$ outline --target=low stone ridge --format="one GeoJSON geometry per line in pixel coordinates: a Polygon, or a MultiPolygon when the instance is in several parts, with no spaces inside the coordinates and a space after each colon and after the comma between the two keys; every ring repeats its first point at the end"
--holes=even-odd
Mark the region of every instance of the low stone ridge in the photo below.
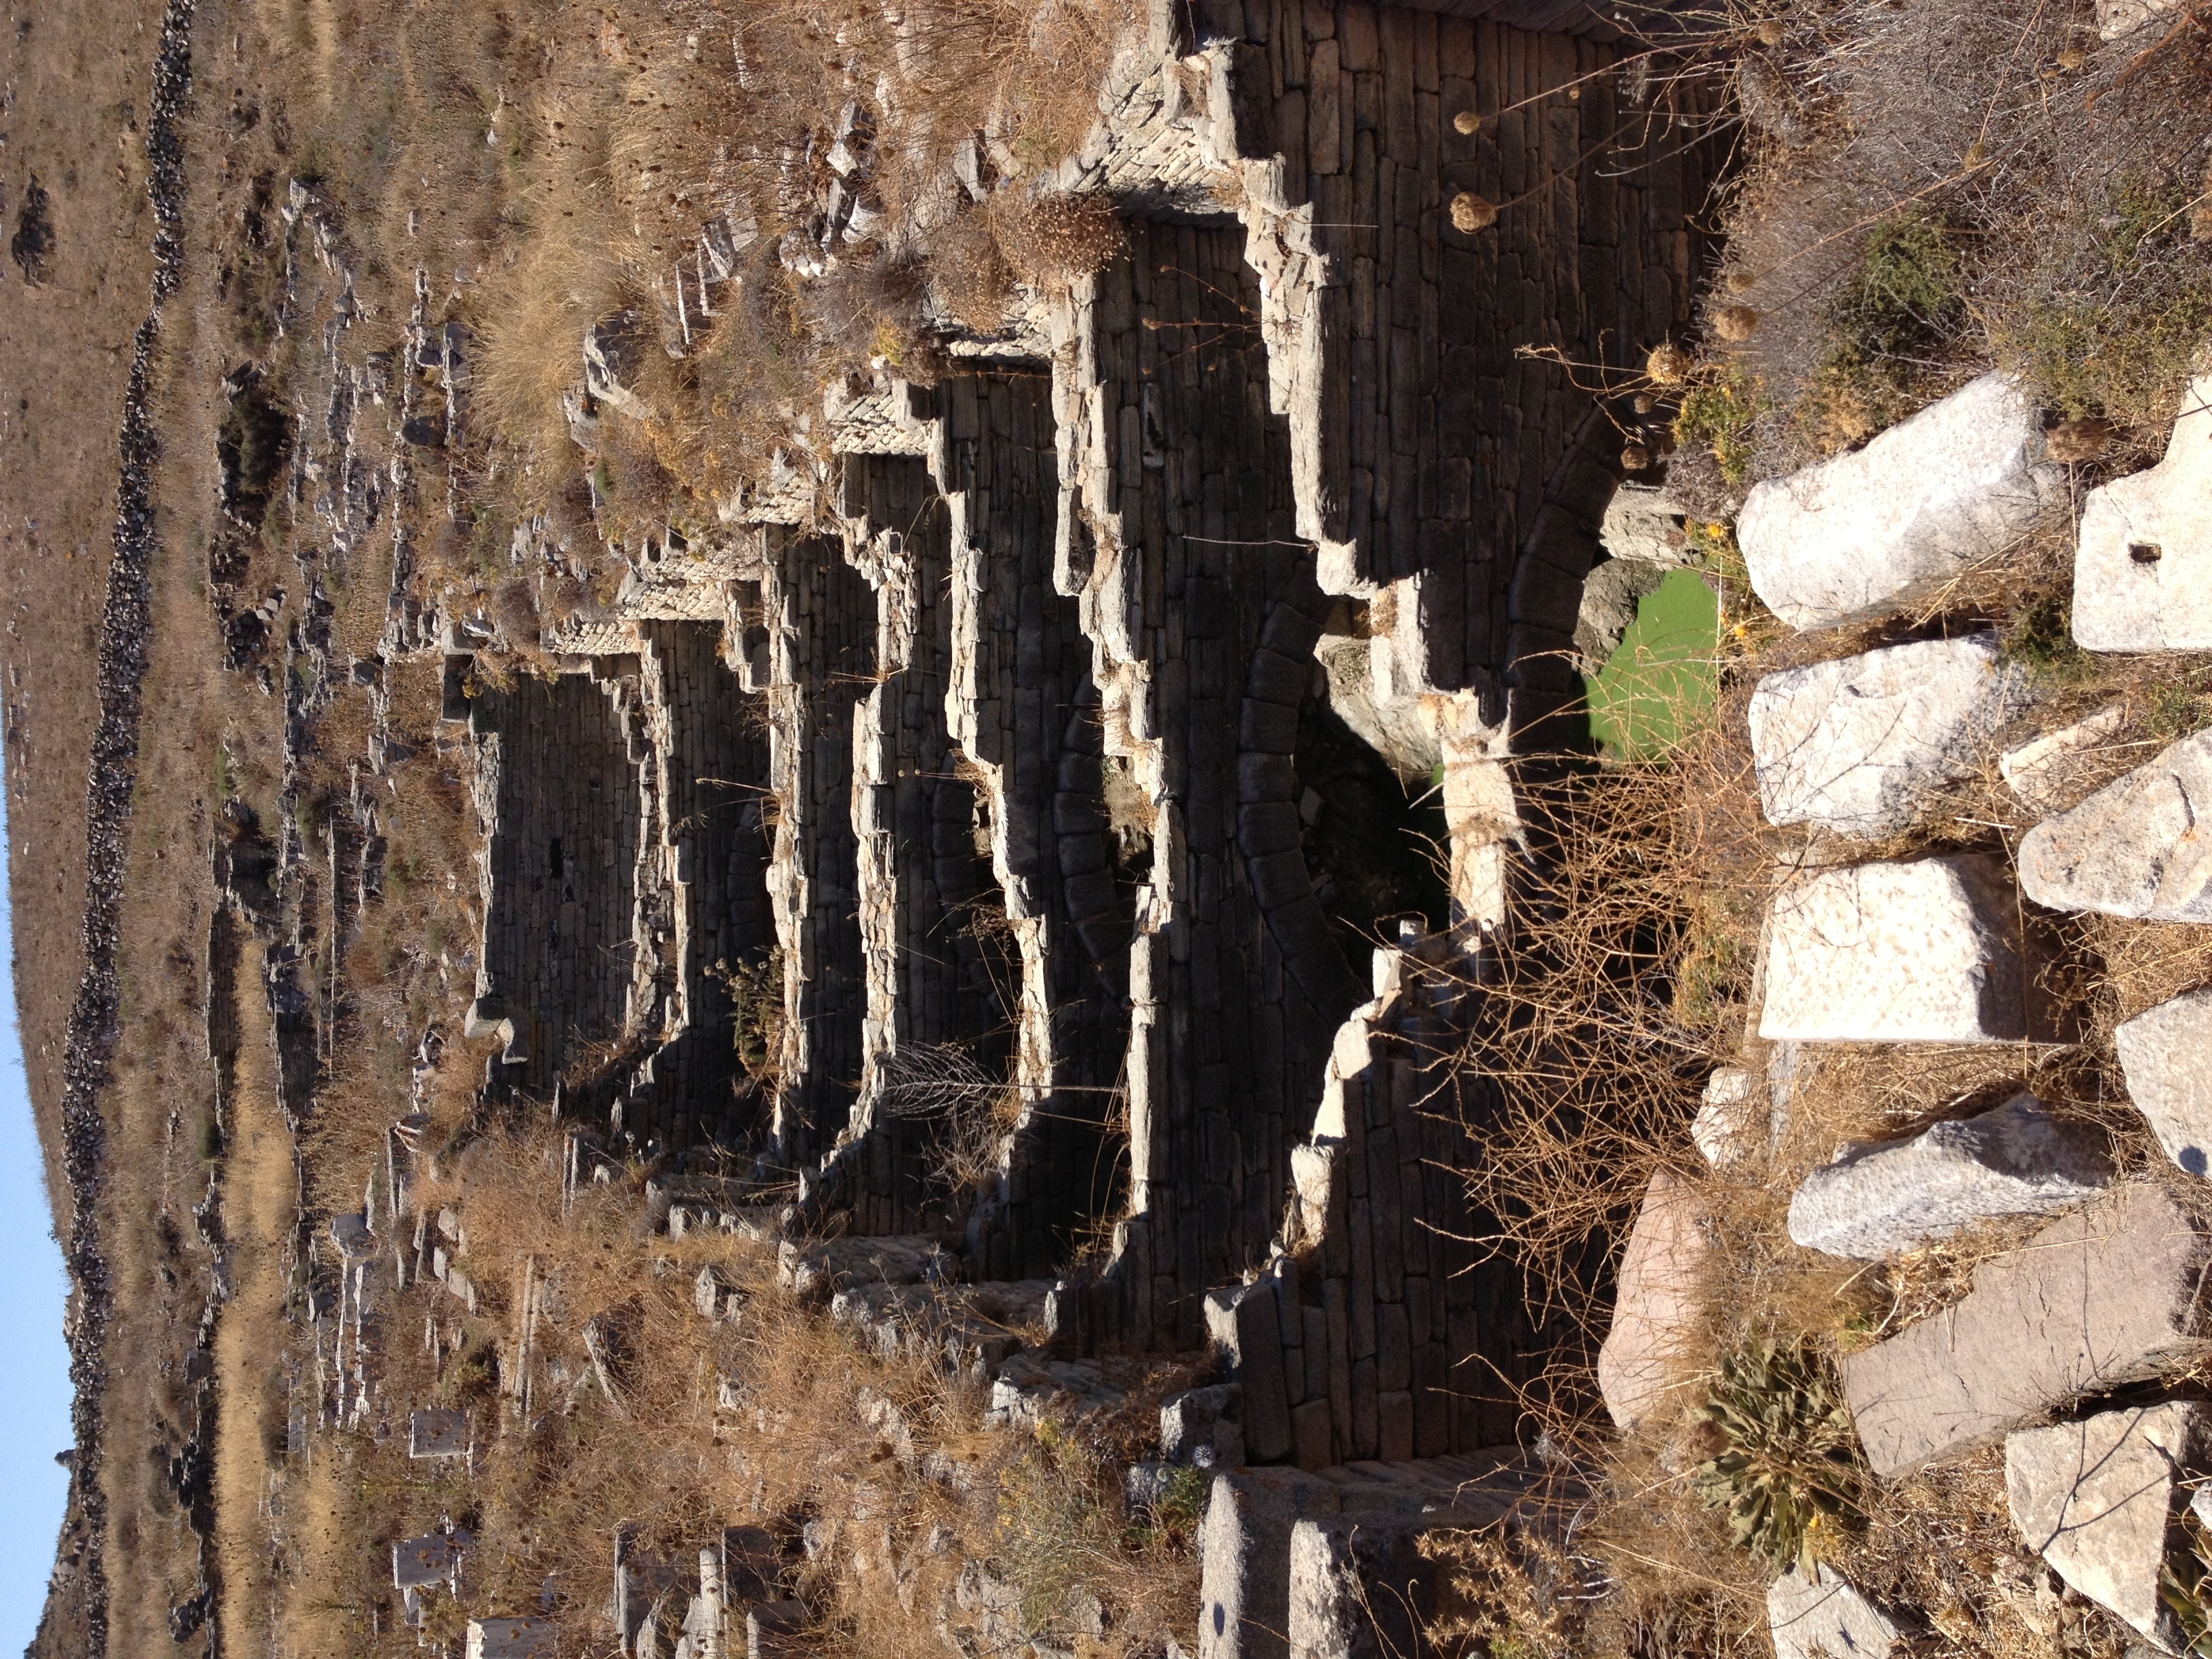
{"type": "Polygon", "coordinates": [[[2074,808],[2038,824],[2022,839],[2017,856],[2021,889],[2035,902],[2059,910],[2087,910],[2153,921],[2212,922],[2212,843],[2198,829],[2212,810],[2212,729],[2182,738],[2145,765],[2092,795],[2074,808]]]}
{"type": "Polygon", "coordinates": [[[1996,854],[1970,854],[1869,864],[1814,873],[1784,889],[1775,901],[1767,945],[1759,1034],[1765,1038],[1844,1042],[1914,1042],[1966,1043],[2017,1041],[2027,1032],[2016,908],[2002,860],[1996,854]]]}
{"type": "Polygon", "coordinates": [[[1997,635],[1987,631],[1956,639],[1908,643],[1765,676],[1750,699],[1748,718],[1763,811],[1778,825],[1803,823],[1871,840],[1906,829],[1937,791],[1970,773],[1991,734],[2031,698],[2025,669],[2000,661],[1997,635]]]}
{"type": "Polygon", "coordinates": [[[1783,621],[1799,629],[1824,627],[1880,612],[1942,583],[2024,532],[2061,494],[2063,475],[2046,461],[2038,410],[2010,378],[1992,373],[1969,384],[1853,453],[1753,488],[1738,518],[1737,533],[1755,592],[1783,621]]]}
{"type": "Polygon", "coordinates": [[[1891,1476],[1961,1453],[2078,1398],[2186,1366],[2209,1352],[2203,1279],[2212,1261],[2212,1243],[2172,1195],[2153,1184],[2134,1182],[2045,1226],[2018,1250],[1978,1268],[1972,1291],[1954,1308],[1840,1361],[1841,1379],[1869,1463],[1876,1474],[1891,1476]]]}
{"type": "Polygon", "coordinates": [[[2212,649],[2212,377],[2199,376],[2188,386],[2164,457],[2156,465],[2092,490],[2084,503],[2078,534],[2073,588],[2072,630],[2077,643],[2092,651],[2120,653],[2212,649]]]}
{"type": "Polygon", "coordinates": [[[2099,1137],[2081,1126],[2059,1122],[2033,1096],[2023,1093],[2000,1107],[1969,1119],[1941,1122],[1907,1139],[1845,1146],[1830,1164],[1810,1172],[1790,1200],[1789,1235],[1800,1246],[1847,1258],[1873,1261],[1934,1242],[1968,1226],[2008,1217],[2051,1213],[2088,1200],[2111,1184],[2112,1170],[2099,1137]]]}
{"type": "Polygon", "coordinates": [[[1999,758],[1999,772],[2005,782],[2023,802],[2039,811],[2054,810],[2099,745],[2122,728],[2127,714],[2124,706],[2116,704],[2006,751],[1999,758]]]}
{"type": "Polygon", "coordinates": [[[827,1241],[785,1241],[779,1248],[779,1281],[781,1287],[802,1297],[825,1299],[854,1284],[905,1285],[952,1282],[959,1278],[959,1263],[933,1235],[848,1237],[827,1241]]]}
{"type": "Polygon", "coordinates": [[[2199,1176],[2212,1173],[2212,988],[2178,996],[2123,1023],[2115,1030],[2115,1042],[2130,1099],[2151,1127],[2168,1156],[2185,1172],[2199,1176]]]}
{"type": "Polygon", "coordinates": [[[1694,1325],[1711,1244],[1692,1188],[1663,1169],[1652,1176],[1618,1270],[1614,1319],[1598,1356],[1597,1376],[1607,1410],[1622,1430],[1632,1428],[1661,1407],[1693,1369],[1683,1345],[1684,1333],[1694,1325]]]}
{"type": "Polygon", "coordinates": [[[1895,1624],[1830,1567],[1821,1562],[1811,1578],[1795,1566],[1769,1588],[1767,1596],[1771,1633],[1778,1659],[1885,1659],[1896,1650],[1900,1634],[1895,1624]]]}
{"type": "Polygon", "coordinates": [[[2179,1478],[2204,1470],[2212,1444],[2212,1408],[2191,1401],[2106,1412],[2083,1420],[2013,1433],[2006,1441],[2006,1479],[2009,1510],[2021,1534],[2071,1587],[2175,1652],[2187,1650],[2172,1616],[2160,1603],[2160,1577],[2180,1504],[2175,1492],[2179,1478]]]}

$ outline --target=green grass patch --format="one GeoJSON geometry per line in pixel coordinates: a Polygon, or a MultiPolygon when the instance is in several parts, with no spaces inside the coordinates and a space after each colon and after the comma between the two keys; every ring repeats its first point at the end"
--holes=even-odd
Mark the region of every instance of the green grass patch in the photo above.
{"type": "Polygon", "coordinates": [[[1670,571],[1658,589],[1639,599],[1637,617],[1600,673],[1584,682],[1592,736],[1609,757],[1624,760],[1652,759],[1664,755],[1713,709],[1717,696],[1719,612],[1717,594],[1698,574],[1686,570],[1670,571]]]}

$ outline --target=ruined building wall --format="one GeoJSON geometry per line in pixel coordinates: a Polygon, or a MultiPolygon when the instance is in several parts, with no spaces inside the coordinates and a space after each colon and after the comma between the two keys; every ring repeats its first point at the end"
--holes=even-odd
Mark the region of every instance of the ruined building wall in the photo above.
{"type": "Polygon", "coordinates": [[[769,781],[776,807],[769,888],[786,969],[785,1022],[774,1145],[768,1173],[791,1178],[811,1170],[844,1128],[859,1085],[866,989],[859,917],[859,879],[852,814],[854,713],[875,682],[877,602],[867,581],[845,561],[840,542],[769,528],[763,532],[761,647],[767,659],[772,719],[769,781]]]}
{"type": "Polygon", "coordinates": [[[514,1036],[507,1055],[527,1057],[508,1077],[515,1085],[548,1098],[566,1066],[583,1055],[586,1043],[614,1042],[625,1030],[635,926],[635,877],[640,836],[639,774],[627,725],[604,685],[585,675],[563,675],[549,681],[520,678],[508,690],[482,690],[474,699],[471,722],[478,734],[497,734],[485,761],[494,807],[488,852],[489,893],[477,1006],[494,1019],[512,1022],[514,1036]]]}
{"type": "MultiPolygon", "coordinates": [[[[659,855],[673,927],[674,989],[666,1040],[645,1056],[633,1080],[624,1110],[624,1127],[675,1150],[705,1140],[733,1146],[751,1143],[765,1129],[769,1104],[738,1063],[738,1013],[726,970],[741,968],[765,970],[775,938],[769,900],[765,801],[769,778],[765,698],[746,691],[722,657],[720,623],[653,621],[641,627],[647,667],[654,681],[653,718],[662,786],[659,855]]],[[[748,1029],[761,1029],[762,1011],[748,1006],[748,1029]]]]}
{"type": "Polygon", "coordinates": [[[969,1222],[969,1253],[979,1275],[1006,1279],[1048,1275],[1068,1260],[1083,1232],[1109,1216],[1119,1191],[1120,1152],[1107,1133],[1127,1040],[1126,954],[1135,883],[1117,869],[1117,847],[1106,815],[1099,712],[1077,604],[1053,586],[1058,472],[1048,377],[1039,367],[949,378],[935,391],[932,471],[945,495],[951,536],[951,730],[982,780],[993,861],[1020,969],[1013,1075],[1022,1085],[1022,1109],[1000,1185],[969,1222]]]}

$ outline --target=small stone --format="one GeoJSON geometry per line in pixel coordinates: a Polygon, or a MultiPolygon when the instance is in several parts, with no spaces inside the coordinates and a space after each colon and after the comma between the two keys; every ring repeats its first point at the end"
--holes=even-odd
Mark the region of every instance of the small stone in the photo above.
{"type": "Polygon", "coordinates": [[[2083,505],[2075,567],[2072,616],[2073,637],[2085,648],[2105,653],[2212,649],[2212,375],[2191,380],[2164,457],[2156,465],[2091,491],[2083,505]]]}
{"type": "Polygon", "coordinates": [[[1765,962],[1765,994],[1759,1030],[1765,1038],[1844,1042],[1910,1042],[1969,1043],[2017,1041],[2027,1034],[2016,906],[2000,857],[1970,854],[1865,865],[1813,873],[1784,888],[1774,902],[1765,962]]]}
{"type": "Polygon", "coordinates": [[[1844,1393],[1870,1468],[1885,1478],[1959,1455],[2086,1396],[2190,1367],[2210,1351],[2203,1291],[2212,1243],[2170,1193],[2150,1182],[2130,1182],[2050,1222],[2019,1249],[1979,1267],[1969,1295],[1943,1313],[1839,1360],[1844,1393]]]}
{"type": "Polygon", "coordinates": [[[1450,213],[1454,228],[1463,234],[1474,234],[1494,223],[1498,216],[1498,207],[1485,198],[1472,192],[1462,191],[1455,196],[1450,205],[1450,213]]]}
{"type": "Polygon", "coordinates": [[[1811,1579],[1794,1566],[1769,1589],[1767,1595],[1771,1634],[1778,1659],[1886,1659],[1895,1649],[1900,1635],[1896,1626],[1826,1563],[1819,1563],[1811,1579]]]}
{"type": "Polygon", "coordinates": [[[2096,1137],[2081,1127],[2059,1122],[2032,1096],[2022,1092],[2004,1105],[1970,1119],[1941,1122],[1910,1139],[1846,1146],[1831,1164],[1810,1173],[1793,1195],[1789,1212],[1789,1236],[1800,1246],[1854,1260],[1874,1261],[1927,1244],[1967,1227],[2007,1217],[2051,1213],[2088,1200],[2109,1185],[2112,1172],[2096,1137]]]}
{"type": "Polygon", "coordinates": [[[1863,449],[1753,488],[1737,520],[1737,536],[1755,592],[1793,629],[1813,629],[1875,615],[1942,586],[1978,561],[2008,545],[2063,497],[2064,475],[2046,462],[2039,416],[2033,401],[2009,377],[1985,375],[1877,437],[1863,449]]]}
{"type": "Polygon", "coordinates": [[[1767,819],[1778,826],[1805,823],[1861,838],[1878,838],[1907,828],[1942,788],[1972,773],[1990,734],[2029,701],[2032,691],[2025,669],[2000,662],[1997,635],[1986,632],[1954,639],[1909,643],[1771,674],[1759,680],[1747,713],[1762,804],[1767,819]]]}
{"type": "Polygon", "coordinates": [[[458,1410],[433,1408],[415,1410],[410,1415],[410,1457],[418,1458],[466,1455],[470,1449],[470,1430],[466,1413],[458,1410]]]}
{"type": "Polygon", "coordinates": [[[2021,887],[2029,898],[2052,909],[2093,911],[2152,921],[2212,922],[2212,842],[2200,828],[2212,812],[2212,728],[2179,740],[2149,763],[2090,796],[2074,808],[2037,824],[2021,841],[2017,859],[2021,887]]]}
{"type": "Polygon", "coordinates": [[[557,1651],[556,1623],[550,1619],[495,1617],[470,1621],[466,1631],[465,1659],[556,1659],[557,1651]]]}
{"type": "Polygon", "coordinates": [[[1709,1164],[1718,1167],[1735,1161],[1751,1152],[1763,1138],[1770,1118],[1764,1098],[1754,1100],[1752,1074],[1741,1068],[1726,1067],[1715,1071],[1708,1080],[1700,1108],[1692,1124],[1692,1139],[1709,1164]],[[1751,1121],[1754,1106],[1757,1109],[1757,1122],[1751,1121]]]}
{"type": "Polygon", "coordinates": [[[1668,1170],[1653,1175],[1619,1267],[1613,1324],[1600,1350],[1596,1372],[1607,1408],[1620,1428],[1628,1431],[1663,1406],[1696,1370],[1686,1340],[1698,1315],[1711,1244],[1693,1190],[1668,1170]]]}
{"type": "Polygon", "coordinates": [[[2013,1521],[2029,1546],[2037,1550],[2068,1584],[2174,1652],[2187,1649],[2160,1597],[2160,1581],[2178,1509],[2177,1479],[2203,1471],[2212,1447],[2212,1410],[2193,1401],[2101,1413],[2085,1420],[2015,1432],[2006,1439],[2006,1489],[2013,1521]]]}
{"type": "Polygon", "coordinates": [[[1173,1463],[1198,1462],[1210,1468],[1237,1468],[1245,1461],[1241,1421],[1243,1389],[1232,1382],[1182,1391],[1164,1400],[1160,1408],[1161,1455],[1173,1463]]]}
{"type": "Polygon", "coordinates": [[[364,1212],[352,1212],[332,1216],[330,1231],[333,1240],[344,1257],[358,1259],[374,1253],[374,1241],[364,1212]]]}
{"type": "Polygon", "coordinates": [[[2130,1099],[2152,1128],[2169,1157],[2185,1172],[2200,1177],[2212,1172],[2212,988],[2178,996],[2119,1024],[2114,1036],[2130,1099]]]}
{"type": "Polygon", "coordinates": [[[1998,771],[2006,783],[2022,801],[2039,811],[2053,809],[2099,744],[2123,727],[2126,713],[2124,705],[2115,704],[2066,726],[2041,735],[2001,755],[1998,771]]]}

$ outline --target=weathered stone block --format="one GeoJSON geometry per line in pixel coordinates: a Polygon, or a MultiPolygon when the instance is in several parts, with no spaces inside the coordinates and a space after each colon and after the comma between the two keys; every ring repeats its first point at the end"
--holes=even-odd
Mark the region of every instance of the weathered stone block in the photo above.
{"type": "Polygon", "coordinates": [[[465,1659],[556,1659],[557,1650],[556,1625],[550,1619],[495,1617],[471,1621],[466,1629],[465,1659]]]}
{"type": "Polygon", "coordinates": [[[1600,1350],[1596,1373],[1606,1406],[1619,1427],[1630,1430],[1662,1406],[1695,1369],[1685,1336],[1698,1315],[1711,1246],[1692,1191],[1668,1171],[1661,1170],[1650,1181],[1619,1268],[1613,1322],[1600,1350]]]}
{"type": "Polygon", "coordinates": [[[1738,1066],[1717,1069],[1709,1079],[1691,1128],[1692,1141],[1708,1163],[1718,1168],[1753,1152],[1767,1138],[1769,1115],[1765,1091],[1754,1091],[1752,1073],[1738,1066]]]}
{"type": "Polygon", "coordinates": [[[467,1455],[471,1446],[470,1427],[466,1413],[459,1410],[433,1408],[415,1410],[410,1415],[410,1455],[416,1458],[467,1455]]]}
{"type": "Polygon", "coordinates": [[[2050,811],[2057,805],[2078,773],[2090,763],[2097,748],[2120,730],[2125,721],[2125,707],[2116,704],[2062,728],[2042,734],[2000,755],[1999,775],[2023,802],[2038,811],[2050,811]]]}
{"type": "Polygon", "coordinates": [[[1759,1032],[1765,1038],[1838,1042],[1988,1042],[2017,1040],[2027,1033],[2017,914],[2002,860],[1994,855],[1978,854],[1870,864],[1810,874],[1785,888],[1775,901],[1767,945],[1759,1032]]]}
{"type": "Polygon", "coordinates": [[[1798,1245],[1852,1259],[1874,1261],[1932,1242],[1966,1227],[2006,1217],[2050,1213],[2087,1200],[2109,1184],[2112,1175],[2100,1136],[2079,1125],[2060,1123],[2031,1095],[2022,1093],[2002,1106],[1970,1119],[1942,1122],[1908,1139],[1847,1146],[1827,1165],[1809,1173],[1791,1200],[1789,1233],[1798,1245]]]}
{"type": "Polygon", "coordinates": [[[2212,922],[2212,842],[2199,827],[2212,812],[2212,729],[2182,738],[2147,764],[2087,798],[2075,808],[2038,824],[2021,840],[2017,860],[2021,889],[2032,900],[2056,909],[2094,911],[2148,921],[2212,922]]]}
{"type": "Polygon", "coordinates": [[[1880,612],[1937,586],[2021,535],[2063,494],[2063,474],[2045,461],[2038,408],[2015,382],[1995,374],[1982,377],[1874,440],[1863,449],[1753,487],[1738,519],[1737,532],[1753,588],[1776,614],[1795,629],[1819,628],[1880,612]]]}
{"type": "Polygon", "coordinates": [[[1832,1568],[1822,1562],[1810,1579],[1796,1566],[1770,1587],[1767,1595],[1771,1632],[1778,1659],[1886,1659],[1895,1649],[1900,1633],[1894,1624],[1832,1568]]]}
{"type": "Polygon", "coordinates": [[[2172,999],[2120,1024],[2115,1031],[2116,1046],[2131,1100],[2151,1127],[2168,1155],[2181,1169],[2197,1176],[2212,1173],[2212,990],[2200,990],[2172,999]]]}
{"type": "Polygon", "coordinates": [[[2071,616],[2074,637],[2084,648],[2106,653],[2212,649],[2212,377],[2199,376],[2188,386],[2164,457],[2156,465],[2092,490],[2084,502],[2078,535],[2071,616]]]}
{"type": "Polygon", "coordinates": [[[1164,1399],[1160,1408],[1160,1440],[1163,1457],[1172,1462],[1198,1462],[1207,1468],[1236,1468],[1244,1462],[1242,1425],[1243,1391],[1240,1384],[1231,1382],[1181,1391],[1164,1399]]]}
{"type": "Polygon", "coordinates": [[[1264,1277],[1254,1284],[1208,1292],[1204,1303],[1208,1337],[1226,1358],[1234,1377],[1243,1387],[1243,1428],[1248,1455],[1262,1463],[1278,1461],[1291,1452],[1291,1437],[1275,1292],[1272,1277],[1264,1277]]]}
{"type": "Polygon", "coordinates": [[[1982,633],[1960,638],[1905,644],[1765,676],[1751,698],[1748,717],[1763,810],[1775,824],[1807,823],[1863,838],[1879,838],[1907,827],[1942,788],[1972,772],[1991,733],[2028,701],[2031,688],[2024,668],[2000,662],[1996,634],[1982,633]]]}
{"type": "Polygon", "coordinates": [[[2103,1391],[2192,1363],[2209,1351],[2203,1279],[2212,1255],[2212,1243],[2172,1196],[2148,1183],[2124,1184],[2039,1231],[2021,1249],[1983,1265],[1968,1295],[1954,1308],[1840,1361],[1844,1388],[1870,1467],[1885,1477],[1959,1454],[2085,1394],[2103,1391]]]}
{"type": "Polygon", "coordinates": [[[2101,1413],[2087,1419],[2013,1433],[2006,1441],[2007,1493],[2012,1517],[2022,1536],[2070,1586],[2172,1650],[2183,1651],[2185,1644],[2158,1593],[2173,1525],[2187,1499],[2179,1480],[2204,1470],[2212,1444],[2212,1409],[2194,1401],[2101,1413]]]}

